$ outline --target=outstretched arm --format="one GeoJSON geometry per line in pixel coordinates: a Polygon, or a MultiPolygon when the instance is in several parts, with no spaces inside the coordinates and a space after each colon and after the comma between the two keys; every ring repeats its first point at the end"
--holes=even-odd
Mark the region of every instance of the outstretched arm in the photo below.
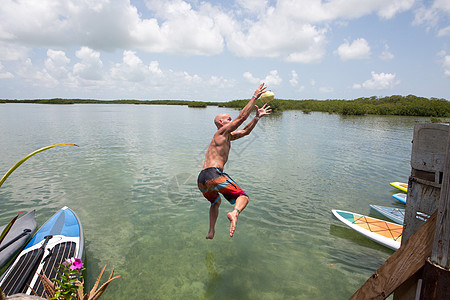
{"type": "Polygon", "coordinates": [[[230,133],[234,131],[247,119],[251,112],[255,103],[255,102],[265,90],[266,88],[263,82],[256,90],[254,93],[253,97],[251,99],[247,104],[241,111],[238,117],[225,127],[224,129],[230,133]]]}
{"type": "Polygon", "coordinates": [[[265,103],[263,107],[259,109],[257,105],[255,105],[256,109],[256,114],[254,118],[241,130],[238,130],[231,133],[231,140],[235,140],[247,135],[253,130],[259,120],[262,116],[270,114],[272,110],[269,108],[271,107],[266,104],[265,103]]]}

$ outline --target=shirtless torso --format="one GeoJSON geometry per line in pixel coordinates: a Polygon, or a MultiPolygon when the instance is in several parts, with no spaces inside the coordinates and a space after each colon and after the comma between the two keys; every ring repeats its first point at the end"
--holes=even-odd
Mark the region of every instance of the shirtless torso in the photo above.
{"type": "Polygon", "coordinates": [[[217,130],[207,150],[204,163],[203,168],[204,169],[211,167],[216,167],[223,170],[225,165],[228,160],[229,153],[231,148],[231,134],[223,132],[223,130],[217,130]]]}
{"type": "Polygon", "coordinates": [[[211,202],[210,213],[210,227],[206,239],[213,239],[215,232],[215,225],[218,215],[218,210],[221,203],[219,193],[221,193],[232,203],[234,203],[234,210],[226,215],[230,222],[230,236],[233,236],[236,226],[239,213],[247,206],[249,200],[248,197],[230,177],[223,172],[224,167],[228,160],[231,147],[231,141],[238,139],[247,135],[251,132],[256,125],[260,117],[271,113],[270,107],[265,104],[262,108],[258,108],[255,104],[256,99],[263,93],[266,88],[262,83],[255,92],[252,98],[242,110],[237,118],[233,120],[229,114],[223,113],[216,116],[214,120],[217,130],[212,139],[206,152],[204,164],[198,179],[198,186],[205,197],[211,202]],[[256,106],[256,115],[243,129],[237,130],[249,116],[254,106],[256,106]]]}

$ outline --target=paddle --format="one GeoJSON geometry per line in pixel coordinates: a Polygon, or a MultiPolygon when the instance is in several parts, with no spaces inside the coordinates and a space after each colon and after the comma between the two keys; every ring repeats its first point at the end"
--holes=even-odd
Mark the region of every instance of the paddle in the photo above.
{"type": "Polygon", "coordinates": [[[9,241],[9,242],[4,245],[0,247],[0,252],[7,248],[7,247],[11,245],[15,242],[19,240],[21,238],[27,235],[33,231],[30,229],[24,229],[22,233],[18,235],[13,239],[9,241]]]}
{"type": "Polygon", "coordinates": [[[17,219],[19,215],[18,213],[17,216],[12,219],[6,226],[5,228],[0,235],[0,245],[1,243],[4,239],[17,219]]]}
{"type": "Polygon", "coordinates": [[[35,274],[30,274],[37,268],[35,264],[39,264],[42,257],[45,251],[45,248],[49,240],[54,236],[50,235],[49,235],[44,237],[44,242],[42,245],[34,255],[33,253],[33,259],[26,270],[25,270],[18,283],[15,287],[10,294],[11,295],[15,294],[21,291],[23,288],[26,282],[31,275],[32,278],[35,274]]]}

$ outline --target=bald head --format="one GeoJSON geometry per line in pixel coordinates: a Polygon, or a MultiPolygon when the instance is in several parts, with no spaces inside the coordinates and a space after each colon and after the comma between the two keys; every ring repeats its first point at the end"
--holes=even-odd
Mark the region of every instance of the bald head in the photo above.
{"type": "Polygon", "coordinates": [[[230,122],[231,120],[231,116],[227,113],[220,113],[215,117],[214,122],[216,126],[218,129],[222,127],[224,125],[230,122]]]}

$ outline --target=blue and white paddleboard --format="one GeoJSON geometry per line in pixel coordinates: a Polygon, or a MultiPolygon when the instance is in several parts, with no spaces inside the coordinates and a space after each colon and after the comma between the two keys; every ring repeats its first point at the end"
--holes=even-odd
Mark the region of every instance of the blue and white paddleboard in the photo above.
{"type": "Polygon", "coordinates": [[[406,204],[407,196],[406,194],[402,193],[396,193],[398,194],[393,194],[392,197],[393,197],[399,201],[405,204],[406,204]]]}
{"type": "Polygon", "coordinates": [[[403,225],[405,213],[405,209],[388,207],[375,205],[369,204],[370,208],[375,210],[377,212],[391,220],[399,224],[403,225]]]}
{"type": "Polygon", "coordinates": [[[82,259],[84,247],[84,239],[82,225],[77,215],[69,207],[63,207],[42,226],[31,239],[17,258],[0,279],[0,287],[6,296],[18,293],[25,293],[29,295],[32,293],[31,287],[40,297],[45,297],[43,285],[38,277],[37,273],[44,274],[50,279],[58,277],[55,270],[65,259],[74,257],[82,259]]]}

